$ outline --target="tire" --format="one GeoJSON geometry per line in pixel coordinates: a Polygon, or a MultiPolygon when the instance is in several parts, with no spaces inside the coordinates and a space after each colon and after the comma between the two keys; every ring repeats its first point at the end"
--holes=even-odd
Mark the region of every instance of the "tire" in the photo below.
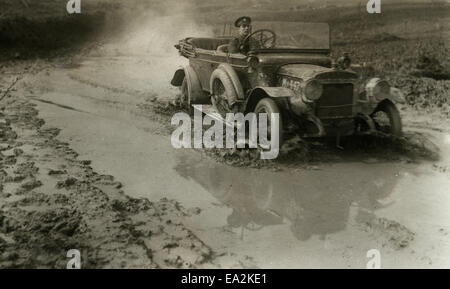
{"type": "Polygon", "coordinates": [[[236,102],[237,96],[234,86],[230,77],[224,70],[220,69],[216,69],[211,76],[211,92],[214,99],[213,104],[218,112],[223,116],[228,112],[236,112],[231,109],[236,102]]]}
{"type": "Polygon", "coordinates": [[[180,87],[182,102],[183,106],[187,109],[188,113],[192,116],[194,113],[194,109],[192,105],[191,104],[191,96],[189,92],[188,85],[186,77],[185,77],[182,82],[182,84],[180,87]]]}
{"type": "Polygon", "coordinates": [[[374,121],[377,129],[378,130],[384,133],[399,137],[402,136],[402,124],[400,114],[398,110],[395,105],[391,101],[385,100],[380,103],[371,115],[371,117],[374,121]],[[382,123],[377,117],[380,112],[385,114],[389,121],[389,126],[383,125],[386,123],[382,123]]]}
{"type": "MultiPolygon", "coordinates": [[[[279,147],[281,148],[284,138],[283,127],[283,123],[280,111],[278,106],[273,99],[267,97],[262,99],[258,102],[254,111],[257,115],[260,113],[266,112],[268,115],[268,121],[270,126],[271,119],[271,114],[274,113],[278,113],[279,115],[279,147]]],[[[271,135],[270,134],[270,127],[269,125],[268,127],[268,131],[267,136],[271,135]]]]}

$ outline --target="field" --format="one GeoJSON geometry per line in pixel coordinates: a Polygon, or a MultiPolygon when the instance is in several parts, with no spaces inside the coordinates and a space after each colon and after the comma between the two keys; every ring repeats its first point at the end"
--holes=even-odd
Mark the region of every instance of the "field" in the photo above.
{"type": "Polygon", "coordinates": [[[349,52],[354,63],[364,63],[375,68],[377,75],[388,78],[393,85],[402,89],[406,95],[408,104],[415,109],[428,113],[438,111],[445,117],[450,117],[450,52],[450,6],[443,4],[400,4],[384,5],[381,15],[371,15],[365,12],[365,6],[353,5],[318,9],[298,8],[292,7],[282,11],[273,7],[259,7],[255,10],[242,7],[216,15],[211,19],[219,19],[224,22],[236,15],[243,14],[254,15],[255,20],[318,22],[326,22],[330,25],[332,56],[337,59],[344,52],[349,52]]]}
{"type": "MultiPolygon", "coordinates": [[[[429,113],[437,111],[445,117],[450,117],[449,101],[450,75],[449,45],[450,41],[450,5],[443,3],[431,3],[416,1],[405,4],[395,1],[388,5],[384,3],[381,15],[369,15],[360,1],[338,1],[336,5],[325,6],[326,1],[254,1],[249,3],[236,0],[224,5],[219,1],[185,1],[181,6],[175,1],[158,2],[137,0],[124,3],[117,1],[83,1],[83,14],[67,16],[65,9],[65,1],[60,0],[31,2],[26,0],[21,1],[1,0],[3,11],[0,17],[0,59],[44,57],[54,57],[89,49],[111,38],[132,38],[142,31],[152,36],[153,19],[158,17],[164,21],[164,26],[156,28],[164,35],[162,47],[170,47],[178,40],[173,36],[182,37],[193,36],[197,33],[211,33],[219,31],[224,23],[229,23],[239,15],[250,15],[256,20],[272,21],[307,22],[326,22],[330,24],[332,51],[332,57],[337,58],[344,52],[349,52],[354,63],[363,63],[374,67],[379,75],[387,77],[392,84],[400,88],[405,92],[408,104],[415,109],[429,113]],[[137,32],[132,30],[141,24],[142,23],[137,32]],[[182,35],[181,30],[191,34],[182,35]]],[[[143,45],[149,45],[149,40],[143,45]]]]}

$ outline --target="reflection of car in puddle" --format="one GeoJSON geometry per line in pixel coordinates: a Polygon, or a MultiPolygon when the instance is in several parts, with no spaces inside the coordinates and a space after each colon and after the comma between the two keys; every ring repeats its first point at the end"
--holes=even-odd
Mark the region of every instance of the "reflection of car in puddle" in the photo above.
{"type": "Polygon", "coordinates": [[[324,239],[327,234],[335,233],[345,229],[352,217],[355,223],[369,223],[375,219],[374,211],[385,206],[381,200],[389,196],[396,184],[400,167],[394,164],[372,164],[354,163],[341,166],[330,166],[323,170],[317,171],[303,170],[299,172],[272,172],[264,170],[236,168],[223,165],[207,160],[199,161],[198,156],[192,156],[185,154],[178,154],[178,163],[174,169],[183,177],[194,180],[224,204],[232,208],[232,212],[227,219],[229,227],[246,229],[250,231],[259,230],[266,226],[290,223],[290,228],[294,236],[300,240],[307,240],[315,234],[324,239]],[[355,207],[356,213],[351,213],[351,207],[355,207]]]}

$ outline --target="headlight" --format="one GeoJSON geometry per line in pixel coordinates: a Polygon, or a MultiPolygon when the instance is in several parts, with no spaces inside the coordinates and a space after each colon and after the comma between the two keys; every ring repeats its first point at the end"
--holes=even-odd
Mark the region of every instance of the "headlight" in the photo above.
{"type": "Polygon", "coordinates": [[[315,80],[311,80],[306,83],[304,89],[304,94],[307,100],[311,101],[315,101],[319,99],[321,96],[323,92],[323,88],[321,83],[319,81],[315,80]]]}
{"type": "Polygon", "coordinates": [[[390,87],[389,83],[385,80],[382,80],[378,78],[373,78],[369,80],[369,81],[366,85],[366,91],[368,96],[372,99],[380,101],[384,99],[389,96],[390,92],[390,87]]]}

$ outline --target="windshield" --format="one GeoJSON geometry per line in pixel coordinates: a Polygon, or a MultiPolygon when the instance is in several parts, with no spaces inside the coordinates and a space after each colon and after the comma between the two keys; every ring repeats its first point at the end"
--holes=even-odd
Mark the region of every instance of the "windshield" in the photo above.
{"type": "MultiPolygon", "coordinates": [[[[316,23],[294,22],[266,21],[252,21],[252,31],[254,32],[260,29],[268,29],[273,31],[276,35],[276,41],[274,49],[330,49],[329,25],[326,23],[316,23]]],[[[216,35],[221,35],[225,37],[237,37],[237,28],[225,25],[221,27],[216,27],[216,35]]]]}
{"type": "Polygon", "coordinates": [[[314,23],[292,22],[254,22],[252,25],[252,32],[256,31],[260,29],[268,29],[274,31],[276,35],[276,40],[275,49],[329,49],[330,47],[329,27],[327,23],[314,23]]]}

